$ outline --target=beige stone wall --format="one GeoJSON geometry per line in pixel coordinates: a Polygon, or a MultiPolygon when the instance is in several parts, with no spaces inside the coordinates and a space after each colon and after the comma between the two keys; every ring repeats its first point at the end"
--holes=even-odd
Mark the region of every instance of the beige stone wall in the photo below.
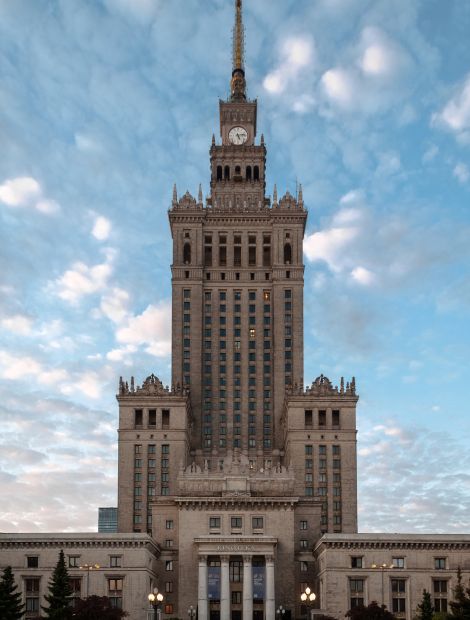
{"type": "Polygon", "coordinates": [[[76,566],[69,566],[68,570],[71,578],[79,578],[81,582],[81,598],[85,597],[88,589],[88,595],[109,596],[108,579],[123,579],[122,597],[123,609],[128,612],[133,620],[147,620],[147,595],[154,586],[158,586],[157,570],[158,546],[147,534],[73,534],[0,534],[0,569],[11,566],[24,601],[26,597],[26,579],[40,578],[39,602],[40,606],[47,605],[44,597],[48,592],[48,585],[58,560],[60,549],[64,551],[66,564],[91,565],[98,564],[100,568],[89,572],[82,570],[76,566]],[[38,556],[38,568],[28,568],[28,558],[32,556],[38,556]],[[111,565],[111,556],[120,558],[120,566],[116,567],[111,565]]]}
{"type": "Polygon", "coordinates": [[[422,601],[423,588],[429,591],[433,600],[439,596],[434,593],[434,580],[447,580],[447,601],[452,600],[452,590],[455,586],[458,566],[462,568],[464,582],[470,580],[470,535],[440,535],[370,534],[342,535],[327,534],[317,544],[314,554],[318,562],[320,603],[322,609],[335,618],[343,618],[350,606],[350,579],[364,579],[364,601],[366,605],[373,601],[385,604],[389,610],[393,608],[392,580],[401,579],[405,580],[405,612],[397,617],[412,620],[418,604],[422,601]],[[352,558],[362,558],[362,568],[352,568],[352,558]],[[445,568],[436,569],[436,558],[444,559],[445,568]],[[394,562],[403,561],[403,568],[389,568],[394,562]],[[374,564],[379,568],[372,568],[374,564]],[[385,568],[380,568],[385,563],[385,568]]]}

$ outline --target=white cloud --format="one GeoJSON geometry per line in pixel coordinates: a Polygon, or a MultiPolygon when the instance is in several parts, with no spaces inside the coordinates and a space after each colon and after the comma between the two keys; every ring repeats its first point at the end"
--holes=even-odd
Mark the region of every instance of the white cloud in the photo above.
{"type": "Polygon", "coordinates": [[[11,332],[19,335],[26,336],[30,334],[32,329],[32,321],[29,317],[22,315],[12,315],[14,316],[7,317],[1,320],[0,323],[3,328],[11,332]]]}
{"type": "Polygon", "coordinates": [[[97,216],[92,230],[92,234],[97,240],[102,241],[107,240],[110,234],[111,230],[111,222],[106,218],[102,216],[97,216]]]}
{"type": "Polygon", "coordinates": [[[68,373],[63,369],[49,369],[44,367],[41,363],[31,356],[25,356],[13,355],[6,351],[0,350],[0,377],[11,380],[19,380],[31,377],[35,378],[39,383],[50,386],[60,383],[68,378],[68,373]]]}
{"type": "Polygon", "coordinates": [[[57,294],[60,298],[75,305],[83,296],[92,294],[102,290],[107,286],[108,280],[113,271],[113,267],[112,263],[114,256],[113,251],[108,251],[106,255],[106,261],[91,267],[82,262],[78,262],[73,264],[71,269],[68,270],[54,282],[53,286],[57,294]]]}
{"type": "Polygon", "coordinates": [[[439,147],[436,146],[438,145],[431,145],[425,152],[423,155],[422,159],[423,163],[427,163],[434,160],[438,154],[439,152],[439,147]]]}
{"type": "Polygon", "coordinates": [[[103,386],[103,382],[99,375],[92,371],[88,371],[79,374],[74,378],[73,382],[64,385],[61,390],[63,394],[69,395],[75,393],[84,394],[90,398],[97,399],[101,396],[103,386]]]}
{"type": "Polygon", "coordinates": [[[143,23],[146,23],[154,18],[161,0],[104,0],[110,11],[116,10],[124,15],[134,18],[143,23]]]}
{"type": "Polygon", "coordinates": [[[462,184],[467,183],[470,178],[470,171],[469,167],[465,164],[460,161],[454,168],[453,173],[454,177],[462,184]]]}
{"type": "Polygon", "coordinates": [[[370,45],[365,51],[360,65],[364,73],[367,73],[373,75],[379,75],[387,72],[389,68],[389,58],[386,50],[383,46],[377,45],[370,45]]]}
{"type": "Polygon", "coordinates": [[[322,231],[316,232],[305,237],[304,248],[304,252],[308,260],[313,261],[324,260],[333,271],[339,271],[342,260],[342,256],[346,246],[358,235],[358,230],[354,228],[339,227],[335,227],[322,231]]]}
{"type": "MultiPolygon", "coordinates": [[[[314,47],[313,40],[309,37],[290,37],[282,44],[280,62],[277,68],[266,76],[263,82],[264,88],[272,94],[280,94],[284,92],[290,84],[299,74],[301,70],[311,65],[313,61],[314,51],[314,47]]],[[[303,99],[303,103],[297,102],[300,107],[297,111],[304,111],[304,107],[307,103],[311,105],[312,99],[303,99]]]]}
{"type": "Polygon", "coordinates": [[[363,267],[359,266],[352,270],[351,275],[354,281],[360,284],[365,286],[369,286],[373,284],[375,280],[375,274],[371,271],[363,267]]]}
{"type": "Polygon", "coordinates": [[[353,77],[348,71],[338,68],[326,71],[321,79],[322,84],[327,97],[341,106],[348,107],[353,104],[356,96],[358,96],[356,85],[353,77]]]}
{"type": "Polygon", "coordinates": [[[128,316],[129,295],[127,291],[119,288],[113,288],[109,293],[103,295],[100,306],[100,309],[103,314],[115,323],[120,323],[128,316]]]}
{"type": "Polygon", "coordinates": [[[151,355],[161,357],[169,355],[171,351],[171,304],[168,302],[163,302],[157,306],[149,305],[143,313],[137,316],[129,317],[124,325],[117,330],[116,335],[116,340],[123,344],[138,346],[145,346],[145,351],[151,355]]]}
{"type": "Polygon", "coordinates": [[[454,97],[450,99],[441,112],[433,115],[432,120],[432,124],[442,126],[455,133],[458,139],[464,142],[470,142],[470,74],[468,74],[464,82],[454,97]]]}
{"type": "Polygon", "coordinates": [[[38,181],[31,177],[17,177],[17,178],[6,180],[0,187],[0,201],[10,207],[27,207],[34,208],[44,214],[51,215],[57,213],[60,209],[59,204],[52,200],[44,198],[42,189],[38,181]]]}

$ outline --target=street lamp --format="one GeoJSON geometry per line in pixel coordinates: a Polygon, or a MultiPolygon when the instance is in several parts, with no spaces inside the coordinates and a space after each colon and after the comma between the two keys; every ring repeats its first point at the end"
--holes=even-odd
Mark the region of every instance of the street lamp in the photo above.
{"type": "Polygon", "coordinates": [[[80,570],[84,570],[87,571],[86,588],[86,598],[88,598],[89,594],[89,575],[90,571],[97,570],[100,568],[100,564],[88,564],[86,563],[78,567],[80,570]]]}
{"type": "Polygon", "coordinates": [[[381,589],[382,595],[382,605],[385,605],[384,598],[384,571],[388,569],[392,569],[395,567],[393,563],[389,564],[383,563],[379,565],[374,563],[371,566],[372,569],[376,569],[381,570],[382,580],[382,591],[381,589]]]}
{"type": "Polygon", "coordinates": [[[196,618],[197,611],[196,610],[191,604],[187,611],[188,616],[190,620],[192,620],[196,618]]]}
{"type": "Polygon", "coordinates": [[[159,620],[161,604],[163,600],[163,594],[158,591],[158,588],[154,588],[153,592],[149,593],[148,596],[149,603],[153,609],[153,620],[159,620]]]}
{"type": "Polygon", "coordinates": [[[301,599],[302,603],[306,604],[309,609],[310,613],[310,617],[313,618],[313,605],[316,598],[316,594],[311,591],[310,587],[307,586],[305,590],[301,595],[301,599]]]}
{"type": "Polygon", "coordinates": [[[280,620],[282,620],[284,619],[284,615],[286,612],[286,610],[281,604],[276,611],[277,618],[280,620]]]}

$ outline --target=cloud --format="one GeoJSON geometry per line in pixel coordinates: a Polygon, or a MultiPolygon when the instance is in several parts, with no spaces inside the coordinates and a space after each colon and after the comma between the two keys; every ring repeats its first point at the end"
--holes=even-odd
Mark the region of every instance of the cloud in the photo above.
{"type": "Polygon", "coordinates": [[[102,216],[97,216],[92,230],[92,234],[97,240],[102,241],[107,240],[110,234],[111,230],[111,222],[106,218],[102,216]]]}
{"type": "Polygon", "coordinates": [[[52,200],[44,198],[42,189],[39,183],[33,177],[17,177],[17,178],[6,180],[0,187],[0,201],[10,207],[27,207],[34,208],[44,214],[49,215],[57,213],[60,209],[59,204],[52,200]]]}
{"type": "Polygon", "coordinates": [[[454,96],[451,98],[440,112],[433,115],[432,120],[432,125],[443,127],[454,133],[459,140],[467,144],[470,140],[470,74],[468,74],[463,83],[457,90],[454,96]]]}
{"type": "Polygon", "coordinates": [[[101,396],[103,387],[103,381],[98,373],[91,371],[86,371],[75,376],[73,382],[66,384],[61,389],[62,394],[70,395],[75,393],[84,394],[92,399],[97,399],[101,396]]]}
{"type": "Polygon", "coordinates": [[[100,309],[103,314],[115,323],[122,323],[129,314],[129,307],[130,297],[128,292],[119,288],[113,288],[112,290],[103,295],[100,305],[100,309]]]}
{"type": "MultiPolygon", "coordinates": [[[[311,68],[314,57],[314,44],[311,37],[303,36],[286,38],[281,47],[279,65],[264,78],[263,85],[268,92],[274,95],[279,95],[289,88],[294,80],[299,76],[300,72],[308,67],[311,68]]],[[[311,97],[303,101],[304,107],[308,103],[314,103],[311,97]]]]}
{"type": "Polygon", "coordinates": [[[163,357],[169,355],[171,351],[171,304],[168,302],[163,302],[156,306],[150,304],[142,314],[135,316],[129,317],[124,324],[116,331],[116,340],[124,345],[144,346],[147,353],[156,357],[163,357]]]}
{"type": "Polygon", "coordinates": [[[11,380],[23,380],[30,377],[36,379],[39,384],[50,386],[58,384],[68,378],[68,374],[65,369],[57,368],[50,369],[45,367],[41,362],[29,355],[15,355],[0,349],[0,377],[11,380]]]}
{"type": "Polygon", "coordinates": [[[380,29],[373,27],[367,27],[362,30],[358,43],[350,50],[345,52],[343,63],[324,72],[321,78],[320,83],[326,101],[343,110],[360,111],[367,114],[374,113],[387,108],[403,96],[406,79],[413,65],[410,56],[401,45],[380,29]]]}
{"type": "Polygon", "coordinates": [[[470,171],[469,167],[465,164],[459,161],[454,168],[453,173],[454,177],[462,184],[466,184],[470,178],[470,171]]]}
{"type": "MultiPolygon", "coordinates": [[[[359,531],[381,532],[385,531],[406,532],[423,532],[448,533],[465,531],[469,524],[470,498],[466,490],[470,484],[470,456],[461,443],[442,432],[434,433],[426,429],[404,426],[395,420],[374,426],[363,419],[359,435],[358,456],[359,488],[359,531]],[[453,453],[462,455],[461,461],[449,460],[445,456],[451,448],[453,453]],[[396,506],[400,507],[397,514],[396,506]]],[[[460,441],[465,442],[465,437],[460,441]]]]}
{"type": "Polygon", "coordinates": [[[360,284],[365,286],[369,286],[373,284],[375,280],[375,274],[371,271],[363,267],[359,266],[352,270],[351,275],[353,279],[360,284]]]}
{"type": "Polygon", "coordinates": [[[11,316],[5,318],[0,321],[0,325],[6,330],[19,335],[26,336],[30,334],[32,330],[33,321],[28,317],[20,314],[11,316]]]}
{"type": "Polygon", "coordinates": [[[53,283],[52,287],[60,298],[72,304],[78,303],[82,297],[104,290],[113,271],[114,252],[107,249],[105,262],[93,266],[89,266],[82,262],[77,262],[73,264],[71,269],[68,270],[53,283]]]}

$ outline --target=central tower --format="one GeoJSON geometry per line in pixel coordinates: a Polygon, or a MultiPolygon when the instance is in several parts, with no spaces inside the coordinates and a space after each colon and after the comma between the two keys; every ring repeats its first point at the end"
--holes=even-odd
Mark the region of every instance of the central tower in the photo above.
{"type": "Polygon", "coordinates": [[[175,189],[169,216],[173,240],[172,293],[173,312],[172,383],[189,387],[194,421],[191,440],[195,455],[223,455],[236,449],[253,459],[280,452],[280,423],[286,387],[303,384],[303,238],[307,214],[304,208],[301,190],[296,198],[288,193],[279,201],[275,188],[272,203],[265,190],[266,148],[263,136],[257,140],[257,101],[247,98],[244,62],[244,32],[241,0],[236,0],[233,39],[233,62],[229,99],[219,103],[220,125],[220,142],[213,137],[210,152],[211,179],[209,195],[204,202],[201,189],[197,199],[187,193],[179,200],[175,189]]]}

